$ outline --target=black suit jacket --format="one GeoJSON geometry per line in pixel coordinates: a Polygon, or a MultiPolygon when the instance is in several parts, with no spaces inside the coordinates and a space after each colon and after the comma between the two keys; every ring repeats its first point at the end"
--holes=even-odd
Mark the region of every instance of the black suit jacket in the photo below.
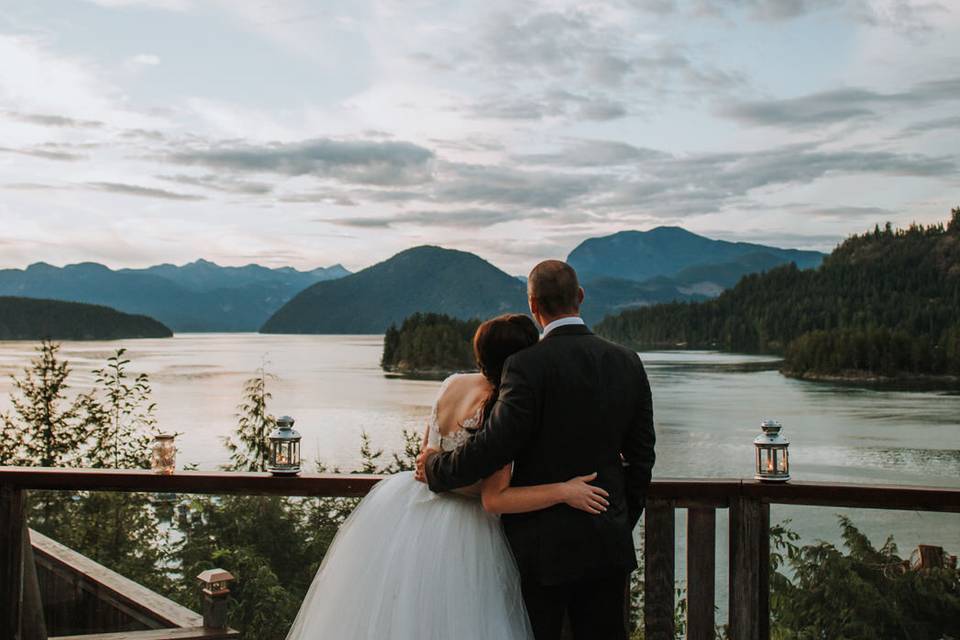
{"type": "Polygon", "coordinates": [[[510,357],[504,367],[498,400],[481,432],[456,451],[432,455],[426,462],[427,481],[433,491],[448,491],[474,483],[513,461],[512,486],[527,486],[565,481],[573,477],[598,472],[595,484],[609,491],[610,506],[604,514],[592,515],[563,504],[532,513],[503,515],[503,525],[523,576],[545,585],[569,583],[618,570],[628,571],[637,568],[632,531],[643,510],[655,458],[651,390],[642,362],[637,353],[594,336],[585,326],[569,325],[555,328],[543,341],[510,357]]]}

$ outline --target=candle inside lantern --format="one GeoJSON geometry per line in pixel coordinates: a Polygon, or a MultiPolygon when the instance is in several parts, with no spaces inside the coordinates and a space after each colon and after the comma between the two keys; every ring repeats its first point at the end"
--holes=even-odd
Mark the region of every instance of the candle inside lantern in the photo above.
{"type": "Polygon", "coordinates": [[[151,457],[151,469],[156,473],[166,475],[170,475],[174,473],[175,469],[175,460],[176,456],[175,437],[173,434],[159,434],[155,436],[152,448],[151,457]]]}

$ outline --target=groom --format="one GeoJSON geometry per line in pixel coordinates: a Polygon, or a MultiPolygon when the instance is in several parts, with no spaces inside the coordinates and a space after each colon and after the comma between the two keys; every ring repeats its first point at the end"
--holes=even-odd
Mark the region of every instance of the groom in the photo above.
{"type": "Polygon", "coordinates": [[[537,640],[559,640],[564,616],[568,613],[575,639],[625,640],[624,614],[626,587],[630,572],[637,567],[632,532],[642,512],[655,458],[651,392],[641,360],[634,352],[594,336],[578,315],[584,294],[573,268],[561,261],[545,261],[535,267],[528,278],[528,301],[533,316],[543,328],[542,342],[512,356],[504,365],[498,399],[484,426],[467,444],[452,452],[424,451],[418,460],[418,474],[438,493],[475,483],[513,461],[512,486],[524,486],[565,481],[573,477],[598,472],[595,483],[609,492],[609,510],[595,516],[562,504],[536,512],[503,516],[502,522],[519,567],[525,604],[537,640]]]}

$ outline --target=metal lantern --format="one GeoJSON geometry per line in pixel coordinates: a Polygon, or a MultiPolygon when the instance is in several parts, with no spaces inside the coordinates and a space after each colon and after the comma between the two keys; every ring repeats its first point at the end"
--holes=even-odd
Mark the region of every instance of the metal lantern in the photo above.
{"type": "Polygon", "coordinates": [[[270,445],[269,471],[275,475],[296,475],[300,473],[300,445],[301,435],[293,429],[294,419],[288,416],[283,416],[277,420],[277,428],[269,435],[270,445]]]}
{"type": "Polygon", "coordinates": [[[175,461],[176,455],[175,438],[174,434],[157,434],[154,439],[152,447],[151,460],[151,468],[156,474],[170,475],[174,473],[175,469],[175,461]]]}
{"type": "Polygon", "coordinates": [[[223,569],[216,568],[201,572],[197,577],[202,588],[203,600],[203,621],[204,627],[209,628],[221,629],[226,627],[227,601],[230,591],[227,584],[234,580],[234,576],[223,569]]]}
{"type": "Polygon", "coordinates": [[[781,433],[782,426],[779,422],[772,420],[764,420],[761,424],[762,434],[756,437],[754,441],[756,460],[756,468],[755,479],[763,481],[769,481],[784,482],[790,480],[789,469],[789,456],[788,452],[789,442],[781,433]]]}

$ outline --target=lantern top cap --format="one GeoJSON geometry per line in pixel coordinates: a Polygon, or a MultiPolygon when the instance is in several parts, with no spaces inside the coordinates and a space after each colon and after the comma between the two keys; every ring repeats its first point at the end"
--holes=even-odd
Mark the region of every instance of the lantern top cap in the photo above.
{"type": "Polygon", "coordinates": [[[288,416],[283,416],[277,420],[277,428],[272,431],[268,437],[272,440],[297,440],[301,437],[299,432],[293,429],[294,419],[288,416]]]}
{"type": "Polygon", "coordinates": [[[214,568],[202,572],[197,576],[197,580],[206,584],[210,584],[216,582],[222,582],[231,581],[235,579],[233,575],[227,571],[219,568],[214,568]]]}
{"type": "Polygon", "coordinates": [[[761,423],[761,428],[765,433],[776,434],[780,432],[782,428],[782,424],[776,420],[768,419],[764,419],[761,423]]]}
{"type": "Polygon", "coordinates": [[[785,446],[789,444],[788,439],[783,436],[781,432],[782,428],[782,424],[774,420],[766,419],[761,422],[761,428],[763,432],[754,439],[754,444],[761,446],[769,446],[774,445],[785,446]]]}

